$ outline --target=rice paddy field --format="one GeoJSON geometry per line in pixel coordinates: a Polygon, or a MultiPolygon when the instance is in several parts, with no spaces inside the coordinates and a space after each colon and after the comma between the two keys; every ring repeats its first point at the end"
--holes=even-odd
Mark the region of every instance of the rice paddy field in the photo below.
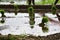
{"type": "MultiPolygon", "coordinates": [[[[41,8],[39,9],[38,7],[42,5],[47,5],[48,6],[48,5],[52,5],[55,2],[55,0],[35,0],[35,4],[37,7],[36,7],[37,9],[35,9],[33,8],[34,6],[33,4],[29,5],[29,8],[27,6],[28,6],[28,3],[27,0],[0,0],[0,6],[1,8],[0,8],[0,40],[60,40],[60,6],[58,8],[54,4],[51,9],[47,9],[47,10],[52,10],[50,12],[45,12],[46,10],[45,10],[45,7],[44,8],[42,7],[42,9],[41,8]],[[19,9],[20,6],[23,5],[22,7],[26,8],[27,7],[28,9],[23,9],[23,8],[19,9]],[[37,10],[42,10],[42,11],[40,11],[36,13],[35,11],[37,11],[37,10]],[[23,11],[29,11],[27,13],[25,12],[23,13],[23,11]],[[2,7],[3,6],[5,5],[5,7],[4,8],[2,7]],[[19,12],[19,11],[23,10],[22,12],[19,12]],[[17,5],[14,5],[14,4],[17,4],[17,5]],[[32,7],[31,5],[33,5],[32,7]],[[38,4],[39,6],[37,6],[38,4]],[[44,9],[43,11],[42,9],[44,9]],[[10,11],[9,13],[8,11],[10,11]],[[12,7],[13,4],[13,7],[12,7]],[[18,6],[19,5],[19,7],[18,6]],[[24,6],[25,5],[25,7],[24,6]],[[7,6],[9,6],[7,7],[7,6]]],[[[58,1],[57,5],[60,5],[60,0],[58,1]]],[[[50,8],[50,7],[49,7],[50,8]]]]}

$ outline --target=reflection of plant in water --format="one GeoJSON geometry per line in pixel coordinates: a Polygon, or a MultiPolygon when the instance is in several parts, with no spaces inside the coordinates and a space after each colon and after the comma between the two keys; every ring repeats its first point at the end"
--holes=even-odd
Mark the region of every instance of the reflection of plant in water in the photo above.
{"type": "Polygon", "coordinates": [[[44,24],[48,22],[48,18],[46,17],[44,17],[43,16],[42,21],[39,25],[39,26],[44,27],[46,25],[44,24]]]}
{"type": "Polygon", "coordinates": [[[31,20],[29,21],[30,25],[34,25],[35,23],[36,22],[31,20]]]}
{"type": "Polygon", "coordinates": [[[34,25],[29,26],[33,29],[34,27],[34,25]]]}
{"type": "Polygon", "coordinates": [[[6,17],[4,14],[5,11],[4,10],[0,10],[0,12],[2,16],[0,17],[6,17]]]}
{"type": "Polygon", "coordinates": [[[56,14],[56,17],[57,15],[59,22],[60,20],[60,14],[59,16],[58,11],[56,5],[57,4],[59,0],[55,0],[55,1],[52,6],[52,14],[56,14]]]}
{"type": "Polygon", "coordinates": [[[5,21],[3,17],[1,21],[0,19],[0,23],[4,23],[5,21]]]}
{"type": "Polygon", "coordinates": [[[13,1],[9,2],[12,4],[15,2],[13,1]]]}
{"type": "Polygon", "coordinates": [[[59,0],[57,0],[53,3],[52,8],[52,14],[56,14],[56,9],[57,11],[56,5],[59,0]]]}
{"type": "Polygon", "coordinates": [[[42,31],[44,32],[48,32],[48,28],[46,27],[42,27],[42,31]]]}
{"type": "Polygon", "coordinates": [[[45,26],[48,21],[48,18],[47,17],[44,17],[43,16],[42,21],[39,25],[41,28],[42,26],[42,31],[44,32],[48,32],[48,28],[46,27],[45,26]]]}
{"type": "Polygon", "coordinates": [[[44,27],[46,25],[44,23],[40,23],[39,25],[40,27],[44,27]]]}
{"type": "MultiPolygon", "coordinates": [[[[29,23],[30,25],[34,25],[35,23],[35,16],[33,7],[29,7],[28,9],[29,15],[29,19],[30,19],[29,23]]],[[[31,28],[34,28],[34,26],[31,26],[31,28]]]]}
{"type": "Polygon", "coordinates": [[[18,9],[18,5],[16,4],[14,4],[14,8],[15,12],[14,11],[15,15],[17,15],[18,9]]]}
{"type": "Polygon", "coordinates": [[[53,4],[52,7],[52,13],[53,15],[56,14],[56,9],[57,11],[56,5],[53,4]]]}
{"type": "Polygon", "coordinates": [[[30,22],[29,20],[30,25],[34,25],[35,23],[34,19],[35,21],[35,16],[33,7],[29,7],[28,9],[29,15],[30,22]]]}

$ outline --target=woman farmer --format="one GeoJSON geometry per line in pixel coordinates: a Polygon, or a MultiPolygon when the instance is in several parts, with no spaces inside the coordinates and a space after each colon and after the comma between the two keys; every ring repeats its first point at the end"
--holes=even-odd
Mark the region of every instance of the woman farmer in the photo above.
{"type": "Polygon", "coordinates": [[[28,4],[31,5],[31,2],[34,6],[35,4],[35,0],[28,0],[28,4]]]}

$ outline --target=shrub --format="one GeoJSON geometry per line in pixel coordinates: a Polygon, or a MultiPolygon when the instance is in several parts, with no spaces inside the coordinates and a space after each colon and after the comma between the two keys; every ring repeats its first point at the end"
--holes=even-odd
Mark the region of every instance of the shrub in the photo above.
{"type": "Polygon", "coordinates": [[[4,10],[0,10],[0,13],[3,15],[0,17],[6,17],[4,14],[5,11],[4,10]]]}
{"type": "Polygon", "coordinates": [[[43,17],[42,19],[42,23],[47,23],[48,22],[48,18],[47,17],[43,17]]]}

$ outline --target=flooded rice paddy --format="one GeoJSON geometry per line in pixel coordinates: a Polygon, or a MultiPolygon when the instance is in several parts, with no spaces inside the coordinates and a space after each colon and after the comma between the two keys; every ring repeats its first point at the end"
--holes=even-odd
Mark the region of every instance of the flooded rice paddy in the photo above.
{"type": "MultiPolygon", "coordinates": [[[[38,27],[40,26],[37,24],[41,23],[42,17],[37,13],[35,13],[35,23],[32,29],[31,26],[29,23],[30,19],[29,21],[29,14],[27,13],[18,13],[18,15],[14,15],[14,13],[5,13],[6,17],[5,18],[1,18],[0,16],[0,21],[3,20],[4,20],[4,23],[0,23],[0,33],[3,35],[13,34],[14,35],[27,34],[25,35],[31,34],[29,35],[34,35],[39,36],[37,35],[42,36],[46,36],[51,34],[60,33],[60,24],[52,22],[49,21],[46,25],[47,29],[48,27],[48,32],[44,32],[42,31],[42,27],[38,27]]],[[[56,17],[55,19],[56,15],[53,16],[52,14],[47,14],[45,15],[51,18],[56,20],[57,21],[58,21],[56,17]]],[[[1,17],[1,13],[0,15],[1,17]]]]}

